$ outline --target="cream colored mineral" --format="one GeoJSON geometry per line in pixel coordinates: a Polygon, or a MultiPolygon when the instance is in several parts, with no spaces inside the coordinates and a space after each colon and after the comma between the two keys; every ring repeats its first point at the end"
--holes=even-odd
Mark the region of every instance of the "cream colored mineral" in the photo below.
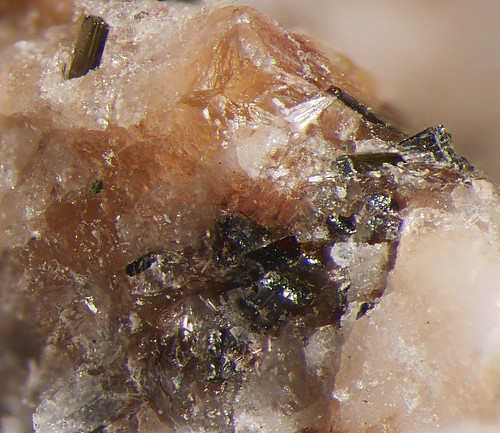
{"type": "Polygon", "coordinates": [[[500,301],[499,200],[495,189],[454,152],[444,127],[432,127],[411,138],[380,116],[367,77],[339,53],[328,57],[314,40],[287,31],[254,9],[223,1],[189,2],[32,0],[13,6],[0,2],[2,42],[0,72],[0,343],[0,425],[3,432],[71,433],[164,432],[402,433],[443,431],[486,432],[500,428],[500,301]],[[78,78],[67,79],[74,49],[85,16],[107,23],[109,32],[99,67],[78,78]]]}
{"type": "Polygon", "coordinates": [[[340,403],[336,430],[344,432],[417,432],[446,431],[483,432],[496,431],[500,425],[500,281],[498,224],[500,220],[498,198],[492,194],[492,185],[482,180],[477,180],[470,186],[457,188],[451,195],[453,207],[446,211],[427,208],[418,208],[410,212],[405,219],[396,265],[389,278],[388,286],[378,305],[368,314],[357,321],[342,348],[341,366],[336,378],[334,396],[340,403]]]}

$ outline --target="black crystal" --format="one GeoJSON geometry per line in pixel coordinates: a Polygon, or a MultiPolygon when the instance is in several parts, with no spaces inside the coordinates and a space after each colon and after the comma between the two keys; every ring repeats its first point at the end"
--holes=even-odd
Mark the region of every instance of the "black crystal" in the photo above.
{"type": "Polygon", "coordinates": [[[91,188],[91,190],[94,195],[96,195],[103,191],[104,185],[103,180],[101,179],[97,179],[92,183],[91,188]]]}
{"type": "Polygon", "coordinates": [[[236,358],[238,357],[240,349],[238,342],[229,329],[223,328],[221,329],[211,330],[207,338],[208,366],[207,380],[220,381],[234,380],[238,375],[236,368],[236,358]]]}
{"type": "Polygon", "coordinates": [[[300,245],[295,236],[287,236],[251,252],[247,256],[248,258],[257,262],[266,270],[290,268],[299,258],[301,254],[300,245]]]}
{"type": "Polygon", "coordinates": [[[285,275],[275,272],[268,272],[250,286],[239,290],[238,305],[246,316],[256,324],[266,328],[277,324],[284,321],[290,315],[296,315],[302,312],[309,305],[313,298],[314,286],[307,281],[295,278],[291,275],[285,275]]]}
{"type": "Polygon", "coordinates": [[[143,272],[147,269],[151,267],[152,264],[158,259],[158,255],[155,253],[148,253],[131,262],[126,266],[125,271],[128,276],[135,276],[143,272]]]}
{"type": "Polygon", "coordinates": [[[72,62],[68,74],[69,79],[81,77],[85,75],[91,70],[99,67],[109,31],[109,26],[102,18],[94,16],[86,16],[83,20],[78,39],[74,48],[72,62]]]}
{"type": "Polygon", "coordinates": [[[379,117],[373,110],[371,107],[365,105],[349,94],[343,90],[336,86],[332,86],[327,89],[327,93],[334,95],[336,98],[348,107],[360,114],[365,120],[373,124],[379,124],[377,125],[387,126],[386,122],[379,117]]]}
{"type": "Polygon", "coordinates": [[[401,142],[400,146],[403,152],[407,155],[406,159],[410,161],[429,163],[435,163],[448,166],[456,170],[469,170],[472,168],[469,162],[464,158],[456,154],[452,144],[451,136],[442,125],[428,128],[409,138],[401,142]]]}
{"type": "Polygon", "coordinates": [[[365,217],[367,226],[371,233],[368,241],[370,244],[388,241],[397,241],[398,235],[402,220],[397,213],[398,209],[397,203],[392,196],[380,193],[376,193],[369,196],[365,208],[365,217]]]}
{"type": "Polygon", "coordinates": [[[347,177],[356,173],[362,173],[374,171],[379,171],[384,164],[389,164],[395,166],[401,162],[405,162],[404,158],[398,152],[382,152],[380,153],[364,153],[344,155],[336,159],[332,164],[332,168],[340,174],[347,177]]]}
{"type": "Polygon", "coordinates": [[[234,265],[239,262],[242,256],[263,247],[269,240],[269,234],[266,229],[250,219],[236,215],[229,215],[218,220],[211,232],[213,255],[214,259],[222,266],[229,266],[234,265]]]}
{"type": "Polygon", "coordinates": [[[363,302],[360,307],[357,314],[356,319],[358,319],[363,316],[370,310],[374,308],[376,304],[373,302],[363,302]]]}
{"type": "Polygon", "coordinates": [[[355,233],[356,229],[356,223],[354,214],[347,216],[332,214],[327,218],[326,222],[330,235],[336,240],[340,239],[344,239],[351,235],[355,233]]]}

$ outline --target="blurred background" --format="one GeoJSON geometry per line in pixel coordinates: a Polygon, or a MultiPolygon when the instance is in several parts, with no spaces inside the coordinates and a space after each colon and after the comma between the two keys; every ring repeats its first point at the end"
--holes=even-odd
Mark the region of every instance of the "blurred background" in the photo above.
{"type": "Polygon", "coordinates": [[[469,159],[471,163],[500,185],[500,0],[414,0],[410,1],[392,0],[376,1],[370,0],[240,0],[240,2],[257,8],[267,13],[290,29],[307,34],[344,53],[373,76],[379,96],[410,126],[410,132],[416,132],[428,126],[444,124],[452,135],[458,152],[469,159]]]}

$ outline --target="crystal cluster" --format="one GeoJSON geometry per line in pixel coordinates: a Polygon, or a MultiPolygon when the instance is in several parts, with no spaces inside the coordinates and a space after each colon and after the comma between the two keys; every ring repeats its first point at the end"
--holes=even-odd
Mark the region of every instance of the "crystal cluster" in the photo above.
{"type": "Polygon", "coordinates": [[[91,1],[61,2],[52,22],[39,17],[48,0],[5,11],[4,26],[12,31],[30,9],[37,24],[34,36],[2,46],[4,62],[0,67],[0,201],[1,341],[6,350],[0,355],[0,416],[2,432],[34,430],[38,433],[111,432],[350,432],[482,431],[500,426],[499,203],[493,185],[478,177],[469,163],[454,152],[449,134],[439,125],[410,137],[380,115],[365,76],[340,54],[325,55],[313,40],[289,32],[255,10],[225,2],[91,1]]]}

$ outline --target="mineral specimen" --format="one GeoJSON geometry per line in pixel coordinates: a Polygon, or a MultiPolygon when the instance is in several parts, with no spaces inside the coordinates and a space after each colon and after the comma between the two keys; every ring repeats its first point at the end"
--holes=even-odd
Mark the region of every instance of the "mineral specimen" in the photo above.
{"type": "MultiPolygon", "coordinates": [[[[75,2],[73,19],[41,23],[34,38],[3,45],[0,88],[1,171],[0,258],[2,323],[0,410],[2,432],[34,430],[38,433],[111,432],[429,432],[436,428],[480,430],[500,426],[499,203],[493,185],[480,178],[467,161],[454,152],[450,136],[441,125],[410,137],[381,115],[361,72],[340,54],[328,59],[315,42],[286,30],[253,9],[224,2],[88,1],[75,2]]],[[[4,24],[20,19],[17,10],[4,24]]],[[[36,10],[42,3],[24,6],[36,10]]],[[[60,8],[72,9],[68,0],[60,8]]]]}
{"type": "Polygon", "coordinates": [[[75,46],[74,53],[68,75],[69,79],[81,77],[86,74],[89,70],[97,68],[99,66],[104,49],[106,40],[109,30],[109,26],[101,18],[92,16],[86,16],[83,21],[78,40],[75,46]]]}

